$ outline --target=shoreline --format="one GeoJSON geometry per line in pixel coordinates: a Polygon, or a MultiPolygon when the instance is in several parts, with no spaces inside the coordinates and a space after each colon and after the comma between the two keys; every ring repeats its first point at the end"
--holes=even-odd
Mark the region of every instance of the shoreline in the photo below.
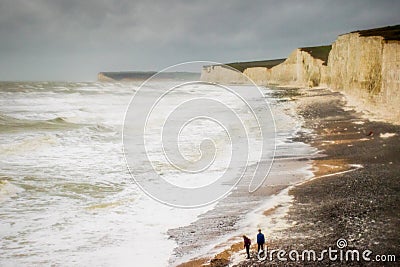
{"type": "MultiPolygon", "coordinates": [[[[315,173],[320,173],[320,175],[312,177],[306,180],[293,185],[291,185],[281,191],[277,194],[272,196],[266,203],[272,205],[270,208],[260,207],[255,210],[250,212],[253,215],[257,215],[257,217],[262,218],[262,215],[266,217],[265,219],[270,221],[283,220],[288,213],[293,204],[293,198],[290,192],[298,187],[298,186],[305,185],[310,182],[317,179],[343,174],[349,172],[356,171],[361,166],[354,166],[356,167],[350,166],[340,166],[346,169],[344,171],[333,172],[325,169],[322,171],[315,169],[315,173]],[[271,201],[274,198],[283,196],[289,198],[282,203],[271,201]],[[282,207],[287,210],[282,211],[282,207]]],[[[226,240],[233,242],[231,246],[227,248],[222,244],[217,245],[215,248],[221,247],[221,250],[215,255],[211,257],[199,257],[177,265],[177,267],[191,267],[204,266],[209,267],[236,266],[235,263],[240,264],[246,256],[240,234],[236,236],[231,236],[229,240],[226,240]]],[[[253,251],[253,258],[257,257],[254,251],[257,251],[257,245],[252,243],[251,247],[251,251],[253,251]]],[[[288,222],[282,230],[285,230],[291,226],[288,222]]],[[[319,168],[319,164],[313,163],[313,168],[319,168]]],[[[280,239],[276,235],[273,240],[280,239]]],[[[298,224],[295,221],[293,225],[298,224]]],[[[271,228],[267,231],[271,232],[271,228]]],[[[273,229],[272,232],[273,232],[277,229],[273,229]]],[[[255,229],[258,227],[252,227],[255,229]]]]}
{"type": "MultiPolygon", "coordinates": [[[[243,210],[235,213],[236,221],[229,220],[229,212],[224,211],[224,204],[214,208],[210,213],[201,215],[199,219],[190,225],[168,231],[171,237],[177,241],[178,245],[173,256],[170,261],[170,266],[201,266],[214,258],[216,254],[220,258],[214,259],[220,266],[227,257],[240,246],[242,234],[251,236],[254,230],[264,226],[263,219],[269,214],[264,214],[266,209],[275,215],[271,220],[277,230],[288,227],[283,223],[283,216],[287,213],[291,200],[288,192],[292,186],[312,177],[312,163],[310,159],[318,156],[319,151],[301,141],[294,141],[299,132],[309,131],[303,128],[303,121],[297,114],[292,99],[296,94],[297,88],[290,88],[293,90],[281,90],[277,88],[271,90],[272,99],[277,101],[276,111],[283,113],[294,122],[288,125],[287,121],[281,122],[281,133],[288,133],[285,137],[279,139],[278,149],[269,179],[257,192],[249,195],[245,181],[229,196],[222,202],[234,203],[244,199],[252,205],[245,203],[239,208],[243,210]],[[214,227],[206,217],[221,219],[219,223],[229,222],[230,228],[221,227],[224,232],[217,232],[218,237],[205,247],[199,247],[198,242],[191,240],[186,245],[187,240],[182,238],[182,234],[192,235],[197,233],[196,225],[203,224],[214,227]],[[197,252],[186,255],[185,247],[197,252]]],[[[200,238],[207,239],[207,228],[200,238]]]]}
{"type": "MultiPolygon", "coordinates": [[[[284,219],[288,227],[272,233],[266,228],[267,246],[272,249],[322,249],[336,244],[336,239],[345,238],[351,248],[368,248],[375,253],[399,255],[400,238],[396,226],[400,224],[398,203],[400,190],[397,184],[400,172],[400,163],[394,153],[400,150],[400,127],[389,123],[367,120],[364,115],[352,109],[340,93],[321,88],[315,89],[298,89],[303,95],[296,100],[298,114],[305,119],[304,127],[313,130],[313,134],[301,133],[297,139],[319,149],[324,154],[313,158],[313,177],[288,188],[288,195],[294,198],[284,219]]],[[[179,267],[196,266],[275,266],[283,263],[278,261],[268,262],[259,262],[253,253],[252,260],[245,260],[244,251],[240,241],[229,248],[221,251],[211,258],[203,258],[202,263],[190,261],[179,267]]],[[[286,265],[293,266],[300,264],[318,265],[318,262],[286,262],[286,265]]],[[[264,210],[265,215],[274,218],[273,210],[264,210]]],[[[366,265],[375,266],[372,261],[366,265]]],[[[326,260],[324,264],[333,264],[326,260]]]]}
{"type": "MultiPolygon", "coordinates": [[[[272,108],[275,114],[279,114],[277,126],[277,150],[268,180],[261,188],[252,194],[248,194],[248,183],[252,177],[244,177],[235,189],[212,210],[199,216],[198,220],[189,225],[168,230],[169,237],[177,242],[177,247],[170,259],[170,265],[175,266],[203,256],[211,257],[223,248],[232,246],[232,236],[247,234],[251,234],[255,227],[264,227],[263,224],[255,226],[249,216],[259,216],[254,210],[264,211],[259,207],[266,207],[271,208],[277,202],[282,203],[280,192],[297,182],[302,181],[307,177],[311,177],[311,161],[308,159],[317,153],[315,149],[303,142],[293,140],[298,131],[302,130],[301,126],[303,122],[297,115],[294,108],[293,101],[287,101],[294,96],[293,91],[285,90],[286,91],[266,89],[266,94],[270,96],[273,103],[272,108]]],[[[203,261],[197,261],[198,264],[203,261]]]]}

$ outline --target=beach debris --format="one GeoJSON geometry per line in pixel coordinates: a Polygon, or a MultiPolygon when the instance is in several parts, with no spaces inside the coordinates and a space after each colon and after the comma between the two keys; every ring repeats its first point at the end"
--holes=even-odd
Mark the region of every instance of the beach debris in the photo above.
{"type": "Polygon", "coordinates": [[[371,131],[366,135],[369,136],[373,136],[375,134],[373,133],[375,132],[371,131]]]}

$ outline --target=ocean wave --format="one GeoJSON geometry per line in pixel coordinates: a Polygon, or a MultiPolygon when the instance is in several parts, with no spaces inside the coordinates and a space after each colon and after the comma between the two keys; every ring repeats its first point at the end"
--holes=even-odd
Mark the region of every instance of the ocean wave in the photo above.
{"type": "Polygon", "coordinates": [[[108,84],[96,82],[8,82],[0,81],[0,93],[4,93],[41,94],[45,93],[60,94],[77,94],[82,95],[102,93],[110,92],[115,94],[116,93],[127,93],[131,94],[142,83],[112,83],[108,84]]]}
{"type": "Polygon", "coordinates": [[[21,119],[2,114],[0,114],[0,132],[12,132],[25,130],[29,129],[30,130],[55,130],[69,128],[75,128],[80,126],[79,124],[69,121],[68,118],[61,117],[57,117],[52,119],[44,120],[37,120],[21,119]]]}

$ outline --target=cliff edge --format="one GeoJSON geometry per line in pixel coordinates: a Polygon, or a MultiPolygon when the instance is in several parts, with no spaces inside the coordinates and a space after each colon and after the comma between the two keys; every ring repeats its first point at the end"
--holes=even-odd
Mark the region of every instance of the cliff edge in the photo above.
{"type": "Polygon", "coordinates": [[[241,62],[240,67],[219,65],[203,67],[201,78],[205,81],[220,83],[244,83],[248,80],[243,78],[243,73],[257,84],[262,85],[269,85],[274,84],[283,86],[310,87],[324,86],[336,91],[343,92],[357,109],[369,111],[379,118],[396,123],[400,123],[400,110],[398,106],[400,102],[400,25],[357,31],[341,35],[337,39],[332,45],[300,48],[294,50],[287,59],[279,63],[266,66],[241,62]]]}
{"type": "MultiPolygon", "coordinates": [[[[275,59],[273,60],[254,61],[246,62],[237,62],[224,64],[214,65],[208,65],[203,67],[201,74],[201,80],[203,81],[219,83],[230,84],[241,84],[246,83],[249,81],[241,74],[249,69],[258,70],[262,70],[261,72],[272,68],[284,62],[287,59],[275,59]]],[[[254,80],[255,82],[262,83],[261,80],[254,80]]],[[[260,75],[261,79],[264,79],[263,74],[260,75]]],[[[255,78],[248,75],[251,79],[255,78]]]]}

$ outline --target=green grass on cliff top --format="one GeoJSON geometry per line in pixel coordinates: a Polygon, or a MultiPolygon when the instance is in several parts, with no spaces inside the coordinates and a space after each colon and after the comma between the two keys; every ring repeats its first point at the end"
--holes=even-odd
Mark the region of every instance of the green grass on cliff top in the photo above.
{"type": "MultiPolygon", "coordinates": [[[[262,67],[271,68],[277,65],[282,63],[285,59],[276,59],[272,60],[253,61],[245,62],[237,62],[224,64],[238,70],[239,71],[243,72],[246,68],[258,67],[262,67]]],[[[322,64],[326,65],[327,64],[328,56],[332,46],[330,45],[324,45],[326,46],[305,47],[300,49],[310,54],[312,57],[320,59],[325,63],[322,64]]]]}
{"type": "Polygon", "coordinates": [[[400,39],[400,25],[393,25],[395,26],[390,26],[372,29],[356,31],[352,33],[359,33],[359,35],[364,37],[373,36],[380,36],[384,38],[386,40],[395,40],[399,41],[400,39]]]}
{"type": "MultiPolygon", "coordinates": [[[[390,26],[372,29],[356,31],[352,33],[358,33],[362,36],[382,36],[386,40],[400,40],[400,25],[396,25],[394,26],[390,26]]],[[[236,62],[224,64],[243,72],[246,68],[257,67],[262,67],[271,68],[283,62],[286,59],[277,59],[273,60],[252,61],[246,62],[236,62]]],[[[299,49],[308,53],[313,57],[322,60],[324,65],[327,65],[328,57],[332,47],[331,45],[323,45],[325,46],[304,47],[299,49]]]]}
{"type": "Polygon", "coordinates": [[[327,65],[328,57],[332,47],[331,45],[324,45],[326,46],[322,46],[308,47],[300,48],[301,51],[304,51],[310,54],[313,57],[322,60],[324,65],[327,65]]]}
{"type": "Polygon", "coordinates": [[[271,68],[283,62],[286,59],[276,59],[272,60],[265,60],[259,61],[239,62],[230,63],[224,64],[237,70],[242,72],[247,68],[258,67],[262,67],[271,68]]]}

